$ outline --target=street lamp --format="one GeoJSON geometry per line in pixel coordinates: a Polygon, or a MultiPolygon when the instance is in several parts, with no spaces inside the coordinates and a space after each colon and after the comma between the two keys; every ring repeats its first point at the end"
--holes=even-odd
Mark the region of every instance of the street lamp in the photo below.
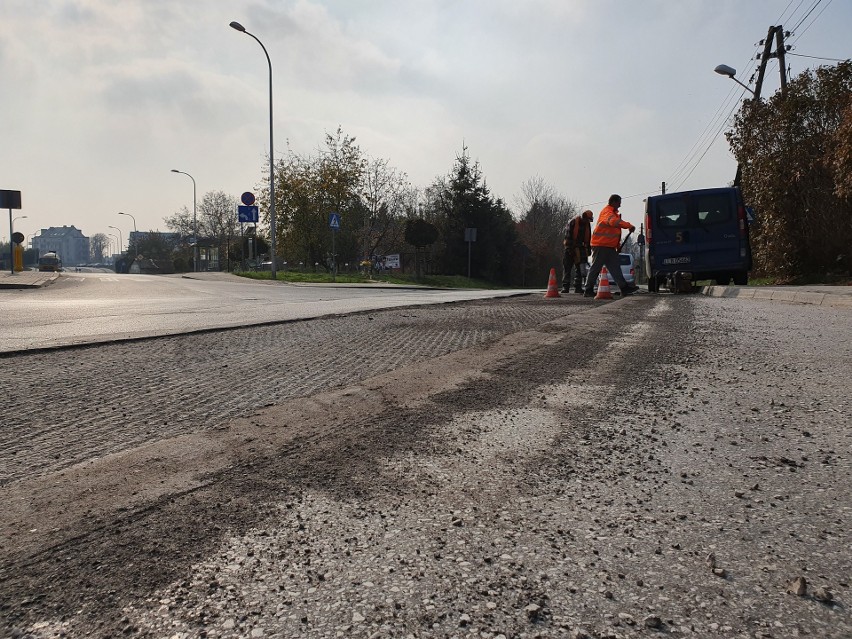
{"type": "Polygon", "coordinates": [[[735,77],[736,69],[724,64],[719,64],[721,65],[716,66],[714,70],[717,74],[723,75],[728,77],[754,95],[755,95],[755,91],[740,81],[735,77]]]}
{"type": "MultiPolygon", "coordinates": [[[[723,75],[728,77],[751,93],[754,99],[759,99],[761,79],[758,79],[757,90],[753,90],[739,80],[735,78],[736,69],[724,64],[720,64],[715,67],[714,71],[718,74],[723,75]]],[[[742,165],[738,163],[737,169],[734,180],[734,186],[740,186],[742,174],[742,165]]]]}
{"type": "Polygon", "coordinates": [[[134,216],[130,214],[122,212],[120,212],[117,214],[128,216],[132,219],[134,227],[134,234],[137,235],[135,247],[135,252],[136,258],[138,261],[138,241],[139,243],[138,233],[134,216]]]}
{"type": "Polygon", "coordinates": [[[271,262],[271,276],[273,280],[277,279],[276,268],[276,227],[275,206],[274,183],[274,157],[273,134],[273,97],[272,66],[270,57],[264,45],[256,36],[249,32],[238,22],[232,21],[229,26],[238,31],[250,36],[258,42],[262,48],[267,59],[269,68],[269,127],[270,149],[269,161],[270,183],[270,208],[271,262]]]}
{"type": "Polygon", "coordinates": [[[28,217],[29,216],[23,215],[22,216],[18,216],[14,218],[13,219],[10,226],[10,230],[14,233],[14,222],[19,219],[24,219],[28,217]]]}
{"type": "Polygon", "coordinates": [[[196,183],[192,175],[176,169],[172,169],[171,172],[186,175],[192,180],[193,186],[193,220],[194,248],[193,271],[198,272],[198,263],[199,259],[198,248],[198,236],[196,208],[197,199],[196,194],[196,183]]]}
{"type": "Polygon", "coordinates": [[[123,237],[119,228],[115,226],[109,225],[108,224],[108,228],[111,228],[117,230],[119,234],[119,251],[118,251],[120,254],[123,250],[123,237]]]}
{"type": "MultiPolygon", "coordinates": [[[[117,238],[114,234],[108,233],[107,235],[112,238],[117,242],[118,242],[118,253],[121,254],[123,245],[123,241],[119,238],[117,238]]],[[[112,241],[111,243],[110,241],[110,246],[109,250],[111,250],[112,241]]],[[[115,227],[108,227],[111,228],[117,228],[115,227]]],[[[115,263],[114,260],[113,263],[115,263]]]]}

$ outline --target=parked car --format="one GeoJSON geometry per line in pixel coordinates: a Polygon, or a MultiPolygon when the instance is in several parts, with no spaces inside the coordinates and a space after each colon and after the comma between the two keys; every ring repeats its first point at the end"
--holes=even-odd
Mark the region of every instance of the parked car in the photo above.
{"type": "MultiPolygon", "coordinates": [[[[620,253],[619,256],[622,274],[625,280],[629,284],[636,284],[635,261],[634,256],[629,253],[620,253]]],[[[611,289],[613,286],[617,292],[619,290],[612,274],[608,272],[607,275],[611,289]]],[[[597,291],[598,284],[596,281],[594,288],[595,292],[597,291]]]]}

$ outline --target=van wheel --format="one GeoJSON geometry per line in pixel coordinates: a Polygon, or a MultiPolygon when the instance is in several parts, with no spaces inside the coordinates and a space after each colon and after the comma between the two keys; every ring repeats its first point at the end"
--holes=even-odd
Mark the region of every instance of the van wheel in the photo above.
{"type": "Polygon", "coordinates": [[[743,271],[744,272],[738,272],[734,274],[733,278],[734,284],[739,286],[743,286],[748,284],[748,273],[743,271]]]}
{"type": "Polygon", "coordinates": [[[717,277],[715,280],[716,284],[721,286],[725,286],[729,284],[731,280],[731,276],[726,276],[724,277],[717,277]]]}

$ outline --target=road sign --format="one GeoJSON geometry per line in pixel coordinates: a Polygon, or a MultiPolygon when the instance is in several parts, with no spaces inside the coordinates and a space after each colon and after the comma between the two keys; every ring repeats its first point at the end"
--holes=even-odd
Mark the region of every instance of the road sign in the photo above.
{"type": "Polygon", "coordinates": [[[340,231],[341,219],[339,213],[329,213],[329,226],[332,230],[336,231],[340,231]]]}
{"type": "Polygon", "coordinates": [[[0,190],[0,208],[9,209],[21,209],[21,192],[16,190],[0,190]]]}
{"type": "Polygon", "coordinates": [[[250,192],[244,192],[241,196],[241,201],[244,205],[249,206],[254,205],[255,201],[255,195],[250,192]]]}
{"type": "Polygon", "coordinates": [[[14,232],[12,235],[12,241],[16,243],[17,244],[21,244],[24,242],[25,238],[24,234],[23,234],[19,232],[14,232]]]}
{"type": "Polygon", "coordinates": [[[238,206],[238,221],[241,223],[257,223],[259,218],[259,206],[238,206]]]}

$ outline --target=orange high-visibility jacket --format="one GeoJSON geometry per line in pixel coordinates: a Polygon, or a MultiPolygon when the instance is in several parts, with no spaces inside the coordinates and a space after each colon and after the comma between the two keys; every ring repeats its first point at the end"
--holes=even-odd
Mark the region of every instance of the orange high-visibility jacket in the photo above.
{"type": "Polygon", "coordinates": [[[611,205],[607,205],[600,213],[595,227],[592,233],[591,244],[592,247],[606,247],[618,249],[620,242],[622,228],[629,229],[631,224],[622,220],[620,216],[617,212],[611,205]]]}

